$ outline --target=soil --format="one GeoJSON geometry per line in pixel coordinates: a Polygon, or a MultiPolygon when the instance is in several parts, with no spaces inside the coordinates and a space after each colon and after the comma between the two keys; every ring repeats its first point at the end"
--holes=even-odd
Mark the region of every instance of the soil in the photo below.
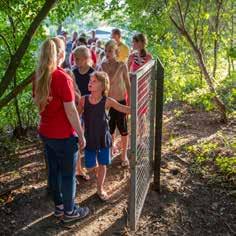
{"type": "Polygon", "coordinates": [[[182,147],[192,145],[202,140],[213,139],[218,130],[224,132],[224,135],[231,139],[235,138],[236,120],[232,118],[227,124],[219,123],[217,113],[196,110],[186,104],[174,104],[166,106],[164,112],[163,143],[161,171],[161,193],[155,192],[151,186],[148,193],[136,232],[129,231],[127,213],[128,209],[127,205],[129,193],[129,170],[120,166],[119,158],[115,159],[109,167],[106,182],[106,188],[112,196],[111,200],[105,204],[96,195],[95,175],[90,181],[80,180],[77,190],[77,201],[81,205],[89,205],[91,212],[88,218],[73,224],[63,224],[53,216],[53,205],[47,193],[46,173],[42,146],[33,131],[28,138],[23,138],[17,142],[18,147],[14,149],[13,154],[10,150],[1,148],[0,167],[0,235],[84,235],[88,236],[101,235],[218,235],[236,235],[236,199],[235,195],[236,189],[235,182],[216,183],[212,181],[211,174],[203,176],[194,171],[194,157],[182,147]]]}

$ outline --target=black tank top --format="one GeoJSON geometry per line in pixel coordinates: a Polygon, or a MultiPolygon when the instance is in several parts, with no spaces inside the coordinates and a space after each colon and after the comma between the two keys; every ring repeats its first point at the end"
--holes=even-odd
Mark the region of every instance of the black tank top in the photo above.
{"type": "Polygon", "coordinates": [[[86,148],[92,150],[96,150],[102,148],[111,147],[112,142],[112,138],[110,132],[109,133],[108,117],[105,108],[106,98],[104,95],[102,98],[97,104],[91,104],[89,101],[89,96],[88,94],[85,98],[84,111],[83,115],[85,127],[86,148]]]}

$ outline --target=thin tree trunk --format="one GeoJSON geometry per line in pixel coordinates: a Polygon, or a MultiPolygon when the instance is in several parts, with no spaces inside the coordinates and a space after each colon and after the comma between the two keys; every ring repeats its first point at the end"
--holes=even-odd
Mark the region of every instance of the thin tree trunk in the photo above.
{"type": "Polygon", "coordinates": [[[215,33],[216,35],[214,41],[214,58],[213,71],[212,73],[214,79],[216,77],[217,63],[218,56],[219,40],[219,32],[220,16],[220,12],[222,4],[222,0],[216,0],[217,4],[217,10],[215,22],[215,33]]]}
{"type": "Polygon", "coordinates": [[[10,62],[5,72],[5,73],[1,79],[0,86],[0,97],[2,96],[12,80],[16,74],[17,69],[19,66],[24,55],[25,54],[28,47],[35,32],[49,12],[57,1],[58,0],[47,0],[32,22],[20,44],[13,56],[11,57],[10,62]]]}
{"type": "Polygon", "coordinates": [[[213,100],[221,115],[222,121],[226,122],[227,121],[226,112],[226,108],[223,102],[219,97],[215,89],[212,78],[210,76],[209,72],[208,72],[201,52],[194,44],[191,38],[191,37],[187,31],[184,31],[183,34],[191,46],[196,56],[198,63],[199,66],[201,70],[208,85],[210,91],[213,95],[213,100]]]}
{"type": "MultiPolygon", "coordinates": [[[[23,130],[22,122],[20,112],[18,101],[17,96],[15,96],[14,101],[16,113],[18,122],[18,125],[20,132],[23,130]]],[[[16,86],[16,79],[14,76],[14,90],[16,86]]]]}
{"type": "Polygon", "coordinates": [[[195,45],[190,35],[186,29],[185,28],[183,17],[180,6],[180,3],[177,1],[180,17],[180,24],[179,26],[175,20],[174,20],[172,16],[169,16],[171,21],[178,30],[185,38],[190,45],[196,56],[196,58],[198,62],[199,67],[203,74],[204,78],[206,81],[208,85],[210,91],[213,95],[213,100],[215,104],[221,115],[221,117],[222,121],[226,122],[227,121],[226,112],[226,108],[224,104],[220,98],[219,98],[214,86],[212,79],[210,76],[209,72],[207,70],[203,57],[201,50],[195,45]]]}
{"type": "Polygon", "coordinates": [[[231,73],[231,60],[229,56],[227,57],[228,61],[227,59],[228,63],[228,74],[230,77],[231,73]]]}
{"type": "Polygon", "coordinates": [[[235,71],[234,64],[234,59],[231,59],[232,70],[235,71]]]}

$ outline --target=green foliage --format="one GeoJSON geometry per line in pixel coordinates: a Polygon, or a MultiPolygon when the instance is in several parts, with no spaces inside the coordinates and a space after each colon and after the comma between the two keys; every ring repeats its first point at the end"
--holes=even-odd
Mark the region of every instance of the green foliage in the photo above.
{"type": "Polygon", "coordinates": [[[226,177],[234,181],[236,174],[236,158],[234,154],[236,146],[236,140],[232,139],[221,132],[217,132],[216,136],[212,139],[193,145],[185,147],[185,151],[189,152],[194,158],[194,162],[193,169],[198,173],[204,176],[207,175],[217,176],[221,176],[226,177]]]}
{"type": "Polygon", "coordinates": [[[234,174],[236,174],[236,156],[232,156],[234,157],[217,157],[216,160],[216,164],[223,173],[231,175],[234,174]]]}
{"type": "MultiPolygon", "coordinates": [[[[17,96],[20,111],[20,115],[24,127],[36,127],[38,122],[38,111],[35,105],[32,100],[32,92],[29,90],[17,96]]],[[[5,131],[6,131],[6,129],[10,131],[14,130],[14,128],[18,126],[18,119],[16,115],[16,110],[15,105],[13,100],[9,105],[0,110],[0,115],[1,119],[0,130],[5,131]]]]}
{"type": "Polygon", "coordinates": [[[221,82],[221,86],[218,87],[219,91],[219,93],[227,106],[230,112],[236,111],[236,72],[235,72],[228,76],[224,79],[221,82]]]}
{"type": "Polygon", "coordinates": [[[231,47],[228,51],[228,56],[232,58],[232,59],[236,59],[236,47],[231,47]]]}
{"type": "MultiPolygon", "coordinates": [[[[16,84],[20,83],[34,70],[37,58],[37,52],[42,41],[50,34],[55,35],[59,25],[70,32],[87,30],[102,25],[110,25],[122,28],[130,32],[126,41],[131,42],[132,33],[138,31],[145,33],[148,39],[148,49],[154,57],[158,56],[162,61],[165,68],[165,89],[164,96],[165,102],[176,101],[184,101],[192,105],[208,110],[213,110],[212,96],[196,62],[196,57],[188,43],[184,39],[170,20],[170,16],[179,21],[178,9],[175,1],[137,0],[114,1],[96,0],[59,0],[43,23],[38,29],[17,71],[16,78],[16,84]]],[[[236,93],[234,81],[236,77],[231,70],[231,76],[227,76],[228,58],[235,59],[235,45],[233,45],[232,18],[235,14],[234,0],[223,1],[223,6],[220,12],[219,34],[215,30],[214,22],[216,18],[217,6],[214,0],[208,1],[179,1],[182,10],[187,12],[184,19],[186,27],[194,41],[201,48],[206,65],[211,75],[214,62],[214,41],[218,39],[217,53],[218,57],[215,83],[218,93],[230,111],[235,111],[236,93]]],[[[30,0],[22,1],[0,1],[0,56],[1,60],[0,69],[0,77],[4,74],[11,56],[19,45],[32,21],[46,1],[34,1],[30,0]]],[[[25,125],[32,125],[36,119],[36,112],[30,98],[30,86],[26,92],[18,97],[21,115],[25,125]],[[32,118],[26,116],[32,111],[32,118]]],[[[14,104],[12,101],[8,107],[0,111],[1,127],[8,124],[7,118],[11,113],[10,126],[17,126],[17,122],[14,104]]],[[[6,95],[15,87],[11,84],[5,94],[6,95]]]]}
{"type": "MultiPolygon", "coordinates": [[[[25,1],[0,1],[0,26],[1,30],[0,35],[0,56],[1,60],[0,67],[0,78],[4,75],[11,57],[15,53],[26,33],[32,22],[46,1],[34,1],[29,0],[25,1]]],[[[16,86],[26,79],[35,69],[38,51],[41,43],[48,35],[46,20],[37,30],[25,54],[24,54],[16,73],[16,83],[12,82],[1,98],[2,98],[13,90],[15,86],[16,86]]],[[[20,110],[20,115],[24,126],[30,126],[35,125],[37,120],[36,115],[35,107],[32,102],[30,89],[30,85],[25,92],[17,97],[20,110]]],[[[51,21],[60,22],[64,20],[66,16],[72,12],[77,2],[73,0],[71,1],[60,0],[53,10],[50,12],[49,17],[51,21]]],[[[13,128],[19,125],[14,102],[13,100],[9,105],[0,111],[1,124],[0,126],[1,130],[5,126],[9,126],[13,128]]]]}

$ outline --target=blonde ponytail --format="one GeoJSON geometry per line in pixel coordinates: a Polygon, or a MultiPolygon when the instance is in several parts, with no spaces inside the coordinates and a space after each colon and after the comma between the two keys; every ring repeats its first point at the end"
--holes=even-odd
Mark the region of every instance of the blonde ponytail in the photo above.
{"type": "Polygon", "coordinates": [[[50,39],[46,39],[43,43],[41,47],[38,65],[38,67],[36,71],[36,81],[35,102],[37,106],[38,106],[40,111],[43,111],[47,105],[50,93],[51,78],[52,72],[56,69],[57,65],[57,51],[55,43],[50,39]]]}

